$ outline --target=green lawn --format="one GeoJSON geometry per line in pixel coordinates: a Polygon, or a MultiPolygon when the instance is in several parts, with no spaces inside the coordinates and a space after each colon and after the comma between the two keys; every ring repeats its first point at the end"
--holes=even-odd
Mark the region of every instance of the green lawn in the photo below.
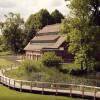
{"type": "Polygon", "coordinates": [[[10,90],[10,89],[0,85],[0,100],[83,100],[83,99],[69,98],[67,97],[55,96],[42,95],[27,93],[23,93],[12,90],[10,90]]]}

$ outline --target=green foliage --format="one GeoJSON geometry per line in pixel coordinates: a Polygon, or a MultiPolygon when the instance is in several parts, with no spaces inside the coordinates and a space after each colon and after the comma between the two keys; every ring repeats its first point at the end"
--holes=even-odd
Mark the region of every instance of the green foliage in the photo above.
{"type": "Polygon", "coordinates": [[[5,49],[4,40],[3,36],[1,34],[0,39],[0,52],[1,52],[5,49]]]}
{"type": "Polygon", "coordinates": [[[62,14],[57,10],[55,10],[50,16],[50,13],[45,9],[41,9],[39,12],[34,14],[30,15],[25,24],[25,32],[27,40],[26,39],[26,44],[34,37],[37,32],[45,26],[48,25],[52,24],[59,23],[62,21],[60,20],[64,18],[62,14]]]}
{"type": "Polygon", "coordinates": [[[64,16],[57,10],[53,11],[51,14],[54,25],[56,23],[61,23],[62,19],[64,19],[64,16]]]}
{"type": "Polygon", "coordinates": [[[38,61],[26,60],[22,62],[19,68],[21,69],[19,70],[22,70],[26,72],[28,74],[32,73],[33,72],[38,72],[42,70],[40,70],[42,66],[40,62],[38,61]]]}
{"type": "Polygon", "coordinates": [[[26,44],[34,37],[37,31],[38,31],[46,25],[51,24],[51,17],[49,13],[46,9],[41,9],[38,13],[30,15],[25,24],[25,32],[27,40],[26,38],[26,44]]]}
{"type": "Polygon", "coordinates": [[[5,59],[0,59],[0,68],[4,68],[5,67],[6,68],[12,66],[10,65],[14,65],[14,63],[5,59]]]}
{"type": "Polygon", "coordinates": [[[9,48],[8,50],[8,46],[7,46],[5,37],[2,35],[0,37],[0,55],[2,55],[2,53],[7,52],[8,52],[9,48]]]}
{"type": "Polygon", "coordinates": [[[99,23],[100,11],[98,8],[99,6],[100,8],[100,0],[71,0],[69,5],[68,5],[71,10],[71,16],[64,20],[66,21],[64,22],[63,23],[61,32],[64,34],[67,34],[67,41],[69,44],[68,51],[74,55],[75,63],[80,65],[81,70],[85,70],[85,69],[89,70],[93,70],[93,68],[98,65],[97,61],[98,62],[100,58],[98,53],[100,49],[100,36],[99,31],[100,33],[100,27],[98,27],[100,23],[99,23]]]}
{"type": "Polygon", "coordinates": [[[94,67],[95,71],[100,72],[100,62],[96,62],[95,64],[94,62],[95,66],[94,67]]]}
{"type": "Polygon", "coordinates": [[[61,24],[60,30],[60,34],[67,34],[69,32],[68,23],[67,21],[69,20],[65,19],[64,19],[61,24]]]}
{"type": "Polygon", "coordinates": [[[6,47],[16,53],[20,52],[23,48],[23,43],[24,37],[23,30],[24,22],[22,18],[21,18],[19,14],[10,13],[7,15],[5,15],[5,21],[0,24],[0,27],[2,31],[2,35],[3,34],[6,47]]]}
{"type": "Polygon", "coordinates": [[[42,25],[41,27],[44,27],[46,25],[52,24],[51,20],[52,22],[51,16],[47,10],[45,9],[41,9],[38,14],[39,14],[39,18],[41,19],[39,19],[42,25]]]}
{"type": "Polygon", "coordinates": [[[100,26],[100,9],[98,9],[100,6],[100,0],[72,0],[70,5],[69,6],[72,10],[73,15],[74,15],[83,19],[84,18],[88,18],[89,16],[90,24],[94,24],[100,26]]]}
{"type": "Polygon", "coordinates": [[[45,66],[50,67],[59,67],[61,62],[62,62],[62,59],[60,57],[56,56],[54,52],[48,52],[44,53],[44,55],[42,57],[42,62],[45,66]]]}

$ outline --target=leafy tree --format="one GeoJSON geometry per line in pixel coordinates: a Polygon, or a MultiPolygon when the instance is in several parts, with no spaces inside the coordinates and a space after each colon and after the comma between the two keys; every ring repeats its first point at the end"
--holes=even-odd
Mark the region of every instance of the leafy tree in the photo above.
{"type": "Polygon", "coordinates": [[[36,30],[34,26],[34,23],[31,22],[33,22],[32,19],[32,14],[25,24],[25,28],[24,32],[26,36],[26,38],[24,44],[24,45],[28,45],[26,44],[29,43],[30,40],[35,36],[36,32],[36,30]]]}
{"type": "Polygon", "coordinates": [[[3,35],[1,35],[0,38],[0,51],[6,51],[7,50],[7,46],[5,44],[5,40],[3,35]]]}
{"type": "Polygon", "coordinates": [[[24,27],[22,26],[24,26],[24,22],[22,18],[21,18],[19,14],[10,13],[7,15],[5,15],[5,21],[0,24],[3,36],[4,36],[5,42],[6,47],[10,49],[11,50],[16,53],[20,52],[23,48],[23,42],[24,36],[23,31],[24,27]]]}
{"type": "Polygon", "coordinates": [[[64,16],[57,10],[56,10],[53,12],[52,12],[51,16],[50,13],[45,9],[41,9],[39,12],[34,14],[30,15],[25,24],[25,28],[26,40],[25,44],[26,44],[34,37],[37,32],[45,26],[48,25],[52,24],[59,23],[62,21],[60,20],[64,18],[64,16]]]}
{"type": "Polygon", "coordinates": [[[42,27],[46,26],[47,25],[52,24],[51,14],[50,16],[49,12],[45,9],[41,9],[38,14],[39,14],[40,21],[42,25],[42,27]]]}
{"type": "Polygon", "coordinates": [[[93,67],[95,67],[98,62],[100,58],[98,56],[98,52],[100,49],[100,33],[99,35],[100,29],[99,24],[97,20],[100,20],[98,19],[99,15],[99,7],[100,7],[99,3],[100,1],[98,0],[70,0],[70,4],[68,6],[70,7],[71,11],[71,16],[67,18],[65,23],[63,22],[64,23],[62,27],[62,33],[67,33],[67,41],[69,42],[69,46],[68,50],[74,55],[75,55],[75,63],[77,63],[81,65],[81,70],[85,69],[86,68],[88,70],[93,69],[93,67]]]}
{"type": "Polygon", "coordinates": [[[54,25],[56,23],[61,23],[61,20],[65,18],[64,17],[58,10],[53,11],[51,14],[54,25]]]}
{"type": "Polygon", "coordinates": [[[26,38],[27,36],[26,44],[34,37],[37,31],[38,31],[46,25],[51,24],[51,16],[47,10],[45,9],[41,9],[38,13],[30,15],[28,19],[25,24],[25,28],[26,38]]]}
{"type": "Polygon", "coordinates": [[[99,10],[100,6],[100,0],[89,0],[90,6],[92,17],[91,16],[92,23],[94,23],[96,25],[100,26],[100,8],[99,10]]]}

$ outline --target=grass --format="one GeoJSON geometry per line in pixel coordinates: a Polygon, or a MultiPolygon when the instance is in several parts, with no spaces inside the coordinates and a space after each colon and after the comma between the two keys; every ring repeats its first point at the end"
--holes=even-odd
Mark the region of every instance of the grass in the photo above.
{"type": "MultiPolygon", "coordinates": [[[[11,78],[13,78],[19,80],[23,80],[38,81],[53,82],[58,82],[59,83],[64,82],[64,83],[73,81],[72,80],[72,78],[76,78],[75,79],[77,78],[73,76],[66,73],[64,73],[60,71],[56,68],[52,68],[51,66],[51,68],[43,66],[40,67],[36,73],[36,71],[30,72],[28,72],[24,69],[26,68],[28,68],[24,66],[26,65],[22,63],[20,67],[18,68],[20,69],[16,69],[11,71],[6,72],[5,75],[11,78]]],[[[72,63],[73,64],[64,64],[62,68],[64,69],[62,70],[68,70],[66,69],[70,70],[74,68],[75,68],[76,65],[72,63]]],[[[37,68],[38,67],[38,63],[37,62],[37,66],[33,66],[37,68]]],[[[78,69],[78,66],[77,67],[78,69]]]]}
{"type": "Polygon", "coordinates": [[[67,97],[55,96],[39,95],[39,94],[24,93],[19,92],[12,90],[10,90],[10,89],[3,86],[0,86],[0,100],[82,100],[84,99],[71,98],[67,97]]]}
{"type": "Polygon", "coordinates": [[[0,51],[0,56],[12,55],[12,52],[10,51],[2,51],[1,53],[0,51]]]}
{"type": "Polygon", "coordinates": [[[10,78],[13,78],[19,80],[27,80],[27,75],[23,73],[20,71],[18,70],[20,69],[13,69],[12,71],[8,71],[4,74],[10,78]]]}
{"type": "MultiPolygon", "coordinates": [[[[45,73],[46,76],[43,76],[47,78],[45,80],[43,77],[43,81],[55,80],[51,78],[57,78],[55,77],[59,75],[60,76],[56,79],[58,80],[59,77],[59,81],[60,80],[64,80],[65,82],[66,78],[64,77],[67,77],[67,79],[68,80],[69,77],[70,78],[70,75],[68,78],[68,75],[66,76],[64,73],[64,75],[56,69],[48,68],[45,67],[42,69],[41,70],[43,74],[44,75],[45,73]]],[[[21,69],[14,69],[16,70],[9,71],[5,73],[5,75],[11,78],[14,78],[20,80],[32,80],[36,78],[37,81],[37,79],[36,74],[35,76],[31,74],[30,76],[23,72],[23,69],[19,70],[21,69]]],[[[0,59],[0,66],[7,67],[11,65],[11,64],[15,64],[12,62],[4,59],[0,59]]],[[[73,68],[74,64],[66,64],[65,68],[69,67],[67,68],[73,68]]]]}
{"type": "Polygon", "coordinates": [[[96,85],[95,82],[96,84],[95,80],[90,79],[89,77],[87,78],[86,78],[83,76],[74,76],[69,74],[65,74],[61,72],[56,69],[52,68],[50,68],[44,67],[46,68],[40,70],[43,72],[37,72],[39,73],[33,72],[31,74],[31,72],[28,74],[23,70],[19,68],[20,69],[13,69],[15,70],[5,72],[5,75],[11,78],[13,78],[19,80],[23,80],[36,81],[49,82],[64,83],[80,84],[91,85],[96,85]]]}
{"type": "Polygon", "coordinates": [[[0,67],[6,67],[12,65],[10,64],[15,64],[13,62],[3,59],[0,58],[0,67]]]}
{"type": "MultiPolygon", "coordinates": [[[[19,80],[23,80],[38,81],[52,82],[56,81],[54,82],[62,83],[62,82],[66,83],[70,83],[73,81],[71,80],[76,81],[72,79],[76,79],[76,77],[73,76],[68,74],[64,74],[60,72],[56,69],[52,68],[45,68],[45,70],[44,68],[42,72],[35,73],[35,72],[27,74],[27,73],[22,70],[19,69],[15,69],[10,71],[5,72],[5,76],[7,76],[11,78],[13,78],[19,80]]],[[[77,81],[81,82],[80,81],[80,79],[77,77],[77,81]]]]}

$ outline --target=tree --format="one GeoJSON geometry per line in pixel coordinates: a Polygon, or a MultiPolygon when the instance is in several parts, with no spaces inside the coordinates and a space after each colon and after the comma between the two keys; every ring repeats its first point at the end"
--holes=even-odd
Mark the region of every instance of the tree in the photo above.
{"type": "Polygon", "coordinates": [[[7,46],[5,44],[5,40],[3,35],[1,35],[0,38],[0,51],[6,51],[7,50],[7,46]]]}
{"type": "Polygon", "coordinates": [[[99,10],[100,6],[100,0],[89,0],[89,1],[91,8],[92,18],[91,16],[92,23],[94,23],[96,25],[100,26],[100,8],[99,10]]]}
{"type": "Polygon", "coordinates": [[[70,4],[68,6],[70,7],[71,11],[71,16],[66,19],[66,26],[64,22],[62,32],[63,33],[67,32],[67,41],[69,42],[69,46],[68,50],[74,55],[75,55],[75,63],[81,64],[80,65],[82,70],[86,68],[88,70],[93,69],[93,67],[95,67],[100,58],[100,57],[97,56],[100,49],[100,36],[99,31],[100,33],[100,27],[97,26],[99,26],[98,19],[99,21],[98,17],[100,16],[99,11],[100,4],[100,0],[70,0],[70,4]]]}
{"type": "Polygon", "coordinates": [[[25,28],[24,32],[26,36],[25,42],[24,45],[27,45],[31,39],[35,36],[37,28],[37,26],[34,26],[33,20],[35,23],[35,16],[34,18],[32,14],[28,19],[25,24],[25,28]]]}
{"type": "Polygon", "coordinates": [[[47,10],[45,9],[41,9],[38,14],[39,14],[40,18],[39,16],[40,20],[40,21],[42,25],[42,27],[43,27],[47,25],[52,24],[52,21],[51,16],[47,10]]]}
{"type": "Polygon", "coordinates": [[[64,18],[64,16],[57,10],[56,10],[53,12],[52,12],[51,16],[50,13],[45,9],[41,9],[40,11],[34,14],[30,15],[25,24],[25,32],[24,33],[26,34],[26,38],[25,45],[35,36],[37,32],[45,26],[47,25],[59,23],[62,21],[60,20],[64,18]]]}
{"type": "Polygon", "coordinates": [[[52,24],[51,23],[51,16],[47,10],[45,9],[41,9],[38,13],[30,15],[28,19],[25,24],[25,30],[27,41],[26,39],[26,44],[34,37],[37,32],[38,31],[46,25],[52,24]]]}
{"type": "Polygon", "coordinates": [[[54,25],[56,23],[61,23],[61,20],[65,18],[64,17],[58,10],[53,11],[51,14],[54,25]]]}
{"type": "Polygon", "coordinates": [[[5,21],[0,24],[3,36],[4,36],[5,42],[6,47],[13,51],[15,53],[16,53],[20,52],[23,48],[23,42],[24,36],[23,32],[24,26],[24,22],[22,18],[21,18],[19,14],[10,13],[7,15],[5,15],[5,21]]]}

